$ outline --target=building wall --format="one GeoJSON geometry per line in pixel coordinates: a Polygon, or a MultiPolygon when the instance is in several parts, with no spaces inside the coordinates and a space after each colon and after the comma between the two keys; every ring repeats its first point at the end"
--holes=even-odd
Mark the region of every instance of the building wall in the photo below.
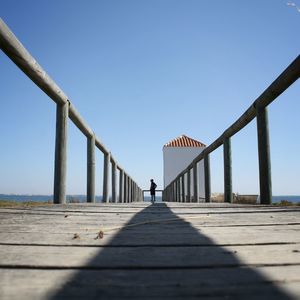
{"type": "MultiPolygon", "coordinates": [[[[192,160],[202,152],[206,147],[163,147],[164,173],[164,188],[185,168],[190,164],[192,160]]],[[[204,160],[198,163],[199,182],[198,185],[198,194],[200,198],[205,198],[204,171],[204,160]]],[[[192,175],[191,178],[192,180],[192,175]]]]}

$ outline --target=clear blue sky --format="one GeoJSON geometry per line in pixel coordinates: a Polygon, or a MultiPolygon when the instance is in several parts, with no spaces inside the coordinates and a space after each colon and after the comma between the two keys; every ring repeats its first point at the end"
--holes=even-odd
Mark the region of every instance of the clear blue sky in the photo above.
{"type": "MultiPolygon", "coordinates": [[[[56,0],[34,1],[0,0],[0,15],[29,51],[65,92],[90,126],[113,154],[117,160],[143,188],[149,188],[149,178],[154,178],[161,188],[163,181],[162,147],[165,143],[183,133],[208,145],[239,117],[261,93],[290,63],[299,54],[300,44],[299,34],[300,14],[295,6],[288,6],[285,0],[222,1],[180,0],[88,0],[56,0]]],[[[53,171],[55,128],[55,104],[40,90],[1,52],[0,57],[1,88],[0,93],[0,139],[0,193],[52,194],[53,188],[53,171]]],[[[299,81],[270,106],[269,110],[273,189],[273,194],[300,194],[300,142],[299,138],[300,122],[299,81]]],[[[256,123],[252,123],[232,139],[233,153],[233,191],[241,193],[258,193],[258,168],[256,134],[256,123]]],[[[70,121],[68,159],[68,193],[84,195],[86,188],[86,139],[70,121]]],[[[211,156],[212,192],[223,192],[222,148],[211,156]]],[[[102,184],[102,154],[97,152],[97,194],[101,194],[102,184]]],[[[294,0],[295,4],[300,7],[300,0],[294,0]]]]}

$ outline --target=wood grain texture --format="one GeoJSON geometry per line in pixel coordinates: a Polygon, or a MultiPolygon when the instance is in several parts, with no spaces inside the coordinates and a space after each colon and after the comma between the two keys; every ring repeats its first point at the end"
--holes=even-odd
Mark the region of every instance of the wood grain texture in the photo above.
{"type": "Polygon", "coordinates": [[[139,299],[143,298],[164,299],[197,299],[201,298],[220,299],[300,299],[300,208],[295,207],[245,206],[231,204],[175,203],[157,203],[153,205],[145,203],[133,203],[121,205],[116,203],[96,204],[98,203],[49,206],[30,208],[0,208],[0,293],[1,299],[29,299],[80,299],[84,298],[99,299],[139,299]],[[100,229],[104,234],[102,239],[97,238],[100,229]],[[11,282],[18,282],[17,286],[11,282]]]}

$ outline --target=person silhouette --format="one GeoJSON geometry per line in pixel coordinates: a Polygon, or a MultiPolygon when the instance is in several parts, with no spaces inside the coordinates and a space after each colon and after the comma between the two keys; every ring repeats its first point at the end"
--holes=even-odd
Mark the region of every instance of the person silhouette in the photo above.
{"type": "Polygon", "coordinates": [[[151,179],[150,182],[151,182],[150,189],[151,200],[152,204],[154,203],[156,199],[155,198],[155,190],[157,186],[153,179],[151,179]]]}

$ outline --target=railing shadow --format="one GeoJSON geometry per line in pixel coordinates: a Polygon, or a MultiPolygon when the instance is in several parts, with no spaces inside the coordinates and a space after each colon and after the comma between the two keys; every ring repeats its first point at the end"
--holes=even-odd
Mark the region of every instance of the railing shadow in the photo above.
{"type": "Polygon", "coordinates": [[[76,272],[51,299],[55,300],[62,299],[132,299],[155,298],[161,299],[170,298],[185,298],[192,299],[202,297],[212,299],[280,299],[287,300],[292,298],[268,279],[253,268],[248,267],[238,259],[235,254],[217,245],[208,237],[200,233],[188,223],[172,212],[165,203],[157,203],[147,207],[133,217],[127,224],[145,223],[137,226],[125,227],[104,247],[99,247],[99,253],[82,268],[77,270],[76,272]],[[158,222],[166,219],[170,221],[158,222]]]}

